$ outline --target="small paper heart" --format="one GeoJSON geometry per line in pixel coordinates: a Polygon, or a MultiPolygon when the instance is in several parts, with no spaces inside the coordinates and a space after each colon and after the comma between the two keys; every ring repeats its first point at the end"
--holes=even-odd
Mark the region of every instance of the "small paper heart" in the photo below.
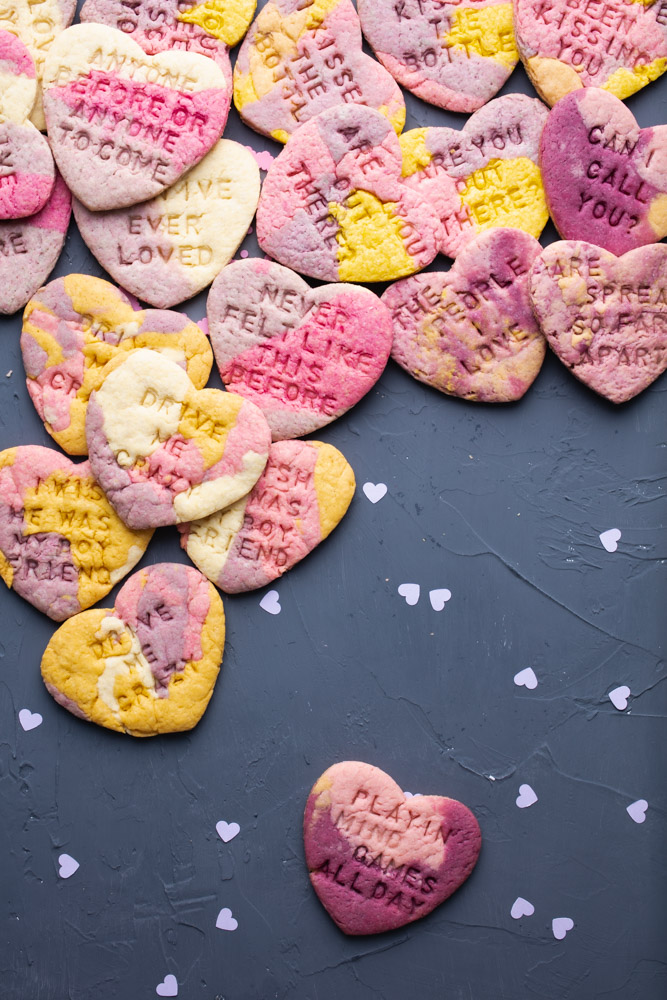
{"type": "Polygon", "coordinates": [[[408,605],[413,606],[417,604],[420,596],[420,585],[413,583],[405,583],[398,586],[398,594],[403,597],[408,605]]]}
{"type": "Polygon", "coordinates": [[[527,689],[532,690],[538,686],[538,680],[534,671],[530,666],[517,673],[514,677],[514,683],[518,686],[525,686],[527,689]]]}
{"type": "Polygon", "coordinates": [[[511,917],[514,919],[519,919],[524,916],[532,916],[535,911],[534,905],[522,897],[517,897],[511,908],[511,917]]]}
{"type": "Polygon", "coordinates": [[[271,615],[278,615],[281,611],[281,606],[279,602],[279,593],[275,590],[271,590],[265,595],[260,602],[260,608],[271,615]]]}
{"type": "Polygon", "coordinates": [[[369,501],[374,504],[378,503],[387,493],[387,486],[383,483],[376,483],[368,482],[362,485],[363,492],[369,501]]]}
{"type": "Polygon", "coordinates": [[[237,929],[238,925],[238,921],[233,917],[231,909],[227,908],[222,908],[219,913],[216,922],[216,928],[227,931],[233,931],[237,929]]]}
{"type": "Polygon", "coordinates": [[[240,830],[239,824],[235,822],[229,823],[225,821],[219,821],[216,825],[216,830],[223,842],[227,843],[234,839],[239,834],[240,830]]]}
{"type": "Polygon", "coordinates": [[[640,824],[645,822],[646,816],[646,812],[648,808],[648,801],[641,799],[634,802],[627,807],[625,807],[628,814],[634,822],[640,824]]]}
{"type": "Polygon", "coordinates": [[[628,698],[631,694],[630,688],[625,685],[622,685],[610,691],[608,697],[617,710],[622,711],[627,708],[628,698]]]}
{"type": "Polygon", "coordinates": [[[436,589],[429,591],[429,600],[434,611],[442,611],[444,608],[446,603],[450,600],[452,595],[450,590],[446,589],[436,589]]]}
{"type": "Polygon", "coordinates": [[[165,976],[164,980],[156,988],[156,995],[163,997],[176,997],[178,994],[178,983],[176,977],[171,974],[165,976]]]}
{"type": "Polygon", "coordinates": [[[538,797],[530,785],[526,784],[521,784],[519,788],[519,794],[516,800],[516,805],[520,808],[526,808],[531,806],[538,801],[538,797]]]}
{"type": "Polygon", "coordinates": [[[59,867],[59,876],[65,879],[70,877],[78,870],[80,866],[78,862],[68,854],[64,853],[58,857],[59,867]]]}
{"type": "Polygon", "coordinates": [[[607,530],[599,535],[599,538],[603,546],[607,552],[612,553],[616,551],[618,547],[617,543],[621,539],[622,535],[621,530],[614,528],[607,530]]]}
{"type": "Polygon", "coordinates": [[[564,939],[567,933],[574,927],[574,923],[572,919],[568,917],[561,917],[552,919],[552,928],[553,936],[558,940],[564,939]]]}
{"type": "Polygon", "coordinates": [[[37,713],[32,713],[29,709],[25,708],[18,713],[19,721],[24,731],[29,731],[41,725],[43,718],[41,714],[37,713]]]}

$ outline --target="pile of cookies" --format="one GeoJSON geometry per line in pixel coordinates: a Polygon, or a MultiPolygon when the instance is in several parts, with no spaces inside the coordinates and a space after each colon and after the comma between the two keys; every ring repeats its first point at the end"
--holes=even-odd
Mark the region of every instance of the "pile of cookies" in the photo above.
{"type": "MultiPolygon", "coordinates": [[[[667,366],[667,216],[667,126],[640,129],[622,100],[667,69],[667,2],[516,0],[510,3],[390,0],[350,0],[268,0],[254,20],[256,0],[162,0],[159,18],[147,0],[86,0],[74,27],[74,0],[42,0],[39,20],[29,0],[21,1],[0,14],[0,312],[25,308],[21,344],[29,394],[49,434],[67,455],[89,457],[77,465],[55,449],[27,445],[0,452],[0,572],[8,585],[61,625],[45,651],[41,672],[54,699],[79,717],[137,737],[192,728],[212,695],[224,646],[224,611],[217,590],[236,593],[266,586],[308,554],[341,521],[353,497],[355,473],[336,447],[305,439],[348,411],[375,385],[391,355],[411,375],[450,396],[491,403],[518,401],[534,382],[549,346],[580,381],[617,404],[649,386],[667,366]],[[178,525],[183,546],[198,569],[163,563],[133,574],[111,608],[87,611],[135,567],[158,526],[178,525]],[[79,273],[45,283],[61,252],[72,211],[86,246],[117,284],[79,273]],[[223,137],[232,98],[244,123],[284,145],[263,179],[250,149],[223,137]],[[399,84],[435,106],[471,114],[460,129],[434,126],[403,131],[406,105],[399,84]],[[516,94],[495,98],[520,57],[543,101],[516,94]],[[171,309],[209,286],[207,330],[171,309]],[[254,219],[262,258],[231,261],[254,219]],[[563,239],[543,250],[538,241],[550,215],[563,239]],[[441,253],[455,260],[449,270],[419,273],[441,253]],[[215,359],[227,391],[205,388],[215,359]],[[380,297],[362,283],[391,282],[380,297]],[[232,73],[229,50],[245,36],[232,73]],[[362,32],[379,61],[363,52],[362,32]]],[[[350,762],[329,770],[312,791],[306,815],[307,856],[314,886],[342,929],[364,934],[415,920],[445,898],[470,874],[479,850],[479,827],[461,803],[425,798],[413,814],[387,775],[350,762]],[[377,889],[368,868],[387,873],[361,834],[369,809],[391,849],[395,893],[377,889]]]]}

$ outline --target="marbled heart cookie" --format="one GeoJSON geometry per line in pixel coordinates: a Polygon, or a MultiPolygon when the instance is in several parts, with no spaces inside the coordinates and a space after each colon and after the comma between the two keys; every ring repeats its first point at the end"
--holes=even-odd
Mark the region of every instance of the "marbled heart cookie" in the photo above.
{"type": "Polygon", "coordinates": [[[93,477],[88,461],[77,465],[53,449],[35,446],[21,446],[0,452],[0,574],[7,585],[57,622],[74,615],[100,600],[130,571],[142,556],[151,538],[152,531],[130,531],[118,517],[93,477]]]}
{"type": "Polygon", "coordinates": [[[102,386],[91,394],[86,415],[86,434],[92,470],[119,515],[131,527],[154,527],[202,518],[233,503],[252,489],[267,463],[271,432],[259,408],[237,395],[213,389],[196,390],[184,370],[158,352],[141,349],[109,362],[102,386]]]}
{"type": "Polygon", "coordinates": [[[453,258],[477,234],[492,227],[509,227],[523,230],[538,238],[549,219],[538,161],[540,137],[549,111],[540,101],[521,94],[510,94],[491,101],[469,118],[461,131],[445,127],[430,127],[411,130],[400,136],[405,182],[436,207],[443,225],[444,235],[439,251],[453,258]]]}
{"type": "Polygon", "coordinates": [[[549,245],[534,262],[531,277],[531,290],[533,309],[551,348],[575,376],[596,392],[615,403],[629,400],[649,386],[667,368],[667,248],[664,244],[641,247],[618,257],[600,247],[581,241],[562,241],[549,245]]]}
{"type": "Polygon", "coordinates": [[[269,169],[263,185],[257,213],[257,236],[260,247],[269,255],[289,267],[319,279],[364,282],[391,280],[416,272],[435,258],[443,229],[430,204],[403,182],[402,155],[398,138],[388,120],[378,112],[357,104],[329,109],[300,127],[269,169]]]}
{"type": "Polygon", "coordinates": [[[541,138],[540,161],[549,209],[559,233],[566,239],[585,239],[618,255],[640,246],[660,240],[667,234],[667,125],[640,129],[631,111],[617,98],[601,89],[588,88],[568,94],[550,112],[541,138]]]}
{"type": "Polygon", "coordinates": [[[209,341],[202,329],[183,314],[161,310],[136,310],[122,291],[105,280],[86,275],[72,274],[53,281],[41,289],[29,302],[24,313],[21,346],[29,394],[51,437],[69,454],[86,455],[85,416],[89,395],[103,383],[105,366],[115,356],[140,348],[148,348],[160,352],[183,368],[196,388],[204,388],[210,374],[213,358],[209,341]]]}
{"type": "Polygon", "coordinates": [[[308,796],[304,818],[304,847],[311,884],[325,908],[341,930],[348,935],[366,935],[392,930],[426,916],[464,883],[475,867],[481,848],[481,833],[473,812],[457,800],[431,794],[407,797],[393,779],[379,768],[358,761],[346,761],[331,766],[319,779],[308,796]]]}
{"type": "Polygon", "coordinates": [[[477,110],[497,93],[511,74],[519,59],[513,31],[511,2],[487,0],[356,0],[363,32],[378,58],[400,84],[425,101],[453,111],[470,112],[477,110]]]}
{"type": "MultiPolygon", "coordinates": [[[[18,36],[0,27],[0,121],[9,121],[21,124],[28,120],[36,99],[38,85],[34,61],[28,49],[18,36]]],[[[2,21],[0,11],[0,26],[2,21]]]]}
{"type": "Polygon", "coordinates": [[[36,94],[31,105],[30,118],[33,124],[41,131],[46,131],[46,125],[43,111],[41,84],[45,60],[50,47],[60,33],[72,23],[76,9],[76,0],[10,0],[0,6],[0,29],[5,30],[18,37],[28,49],[35,64],[37,80],[36,94]]]}
{"type": "Polygon", "coordinates": [[[198,723],[209,703],[222,661],[225,633],[225,620],[222,602],[214,587],[196,570],[177,564],[162,563],[136,572],[120,589],[114,607],[83,612],[62,625],[51,638],[41,661],[42,678],[49,692],[58,703],[78,717],[113,730],[138,737],[190,730],[198,723]]]}
{"type": "Polygon", "coordinates": [[[56,264],[64,243],[71,214],[71,194],[61,177],[57,174],[51,195],[44,208],[35,215],[18,220],[0,221],[0,313],[11,314],[23,307],[30,298],[42,285],[56,264]]]}
{"type": "Polygon", "coordinates": [[[260,193],[260,174],[255,158],[247,148],[233,141],[220,139],[204,159],[172,186],[151,200],[129,208],[92,213],[79,202],[74,201],[74,214],[83,239],[99,262],[122,286],[142,300],[160,308],[167,308],[189,299],[207,286],[232,258],[246,234],[255,213],[260,193]]]}
{"type": "Polygon", "coordinates": [[[362,37],[359,19],[351,0],[269,0],[253,23],[242,45],[234,70],[234,102],[245,123],[259,132],[284,143],[297,128],[324,110],[345,103],[363,104],[379,111],[389,119],[398,134],[405,123],[405,104],[400,89],[390,74],[362,51],[362,37]]]}
{"type": "Polygon", "coordinates": [[[580,3],[562,0],[514,0],[514,27],[520,56],[533,85],[544,100],[552,106],[567,93],[585,87],[600,87],[623,100],[665,72],[667,65],[667,7],[664,0],[645,2],[634,0],[586,0],[580,3]]]}
{"type": "Polygon", "coordinates": [[[221,70],[213,60],[196,54],[170,50],[151,57],[122,32],[96,24],[79,24],[64,31],[52,45],[43,70],[44,107],[52,150],[60,171],[75,196],[91,211],[124,207],[151,199],[170,186],[204,157],[220,137],[227,118],[231,94],[221,70]]]}
{"type": "Polygon", "coordinates": [[[314,441],[281,441],[271,445],[265,470],[250,494],[228,508],[199,521],[180,526],[182,544],[195,564],[216,586],[228,593],[238,593],[263,587],[279,577],[310,553],[336,527],[347,511],[355,490],[354,472],[340,451],[328,444],[314,441]]]}
{"type": "Polygon", "coordinates": [[[510,402],[522,397],[538,374],[546,352],[546,344],[533,315],[530,294],[530,270],[541,249],[537,241],[526,233],[511,229],[491,229],[466,245],[449,271],[418,275],[394,284],[382,297],[392,314],[394,326],[393,358],[414,377],[446,394],[483,402],[510,402]]]}
{"type": "Polygon", "coordinates": [[[355,405],[375,384],[388,361],[392,340],[392,322],[388,310],[371,290],[352,285],[327,285],[312,289],[292,270],[262,259],[249,259],[232,264],[223,270],[212,286],[207,305],[210,337],[223,381],[228,389],[252,401],[262,409],[271,429],[274,440],[302,436],[323,427],[355,405]]]}

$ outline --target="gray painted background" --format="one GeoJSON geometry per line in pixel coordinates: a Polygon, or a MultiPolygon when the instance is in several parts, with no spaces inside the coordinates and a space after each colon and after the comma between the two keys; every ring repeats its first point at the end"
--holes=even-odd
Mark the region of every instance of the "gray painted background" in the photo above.
{"type": "MultiPolygon", "coordinates": [[[[536,383],[520,404],[492,407],[448,399],[412,380],[392,362],[374,391],[344,418],[318,435],[343,451],[357,474],[358,490],[348,515],[330,539],[278,584],[282,613],[272,617],[258,607],[264,591],[225,599],[228,630],[223,668],[210,707],[192,734],[135,741],[80,721],[53,703],[42,684],[38,664],[55,625],[4,587],[0,593],[0,868],[3,880],[0,967],[1,1000],[150,1000],[166,974],[175,974],[183,1000],[593,1000],[662,1000],[667,995],[665,813],[667,682],[662,650],[665,633],[665,376],[638,398],[617,409],[582,387],[550,354],[536,383]],[[388,935],[348,939],[338,931],[310,889],[302,855],[301,816],[308,790],[326,766],[343,759],[361,759],[386,769],[406,790],[456,796],[475,811],[485,838],[479,864],[465,887],[424,920],[388,935]],[[607,693],[623,683],[633,692],[626,712],[615,710],[607,693]],[[421,584],[421,601],[410,608],[396,591],[404,581],[421,584]],[[218,820],[240,823],[241,834],[225,845],[214,830],[218,820]],[[616,553],[606,553],[597,536],[613,526],[623,532],[616,553]],[[24,733],[17,714],[24,707],[44,715],[40,727],[24,733]],[[514,921],[509,910],[519,895],[535,905],[534,916],[514,921]],[[442,612],[432,610],[427,591],[447,587],[453,596],[442,612]],[[74,856],[81,868],[66,881],[57,874],[60,853],[74,856]],[[513,675],[531,665],[540,683],[532,691],[514,684],[513,675]],[[387,484],[387,496],[373,506],[360,489],[367,482],[387,484]],[[239,922],[236,932],[216,930],[216,914],[227,906],[239,922]],[[554,940],[550,921],[565,915],[575,922],[564,941],[554,940]],[[642,797],[649,803],[644,824],[633,823],[625,808],[642,797]],[[517,789],[525,782],[539,797],[531,808],[516,808],[517,789]]],[[[0,447],[52,443],[33,410],[22,376],[19,315],[4,321],[0,347],[0,447]]],[[[627,101],[643,126],[664,118],[667,76],[627,101]]],[[[64,253],[54,273],[102,273],[71,225],[64,253]]],[[[175,529],[159,529],[142,563],[184,560],[175,529]]],[[[464,121],[409,97],[408,127],[464,121]]],[[[278,148],[241,126],[234,110],[226,134],[260,148],[278,148]]],[[[520,68],[503,91],[532,92],[520,68]]],[[[204,294],[183,307],[196,320],[205,314],[204,294]]],[[[258,250],[251,235],[243,245],[253,256],[258,250]]]]}

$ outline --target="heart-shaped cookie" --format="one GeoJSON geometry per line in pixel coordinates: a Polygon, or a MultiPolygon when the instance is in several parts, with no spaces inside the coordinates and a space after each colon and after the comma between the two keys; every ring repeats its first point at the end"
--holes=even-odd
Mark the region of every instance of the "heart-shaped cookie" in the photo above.
{"type": "Polygon", "coordinates": [[[223,591],[231,594],[261,588],[279,577],[307,555],[336,527],[348,509],[355,489],[354,472],[342,454],[334,446],[314,441],[280,441],[271,445],[265,470],[250,494],[227,509],[181,527],[183,546],[197,567],[223,591]]]}
{"type": "Polygon", "coordinates": [[[356,0],[363,32],[378,58],[400,84],[425,101],[453,111],[471,112],[481,107],[501,88],[512,72],[519,58],[513,32],[511,3],[494,0],[426,0],[356,0]]]}
{"type": "Polygon", "coordinates": [[[2,86],[0,88],[0,121],[11,121],[21,125],[28,120],[34,105],[37,93],[37,83],[35,65],[30,52],[18,36],[5,30],[0,14],[0,58],[2,86]]]}
{"type": "Polygon", "coordinates": [[[550,112],[541,138],[540,163],[550,214],[563,239],[585,239],[618,255],[633,249],[659,240],[667,234],[667,125],[640,129],[632,113],[619,99],[601,89],[590,88],[567,94],[550,112]]]}
{"type": "Polygon", "coordinates": [[[114,608],[86,611],[69,620],[56,631],[43,654],[41,670],[46,687],[57,702],[78,717],[113,730],[139,737],[189,730],[200,720],[209,702],[219,672],[225,637],[225,622],[222,602],[214,587],[196,570],[182,565],[165,563],[147,567],[134,574],[119,591],[114,608]]]}
{"type": "Polygon", "coordinates": [[[146,201],[172,185],[208,152],[220,137],[226,121],[231,97],[227,81],[214,61],[200,55],[172,50],[152,56],[120,31],[97,24],[79,24],[65,30],[52,45],[44,67],[44,109],[53,153],[61,172],[73,194],[91,210],[118,208],[146,201]]]}
{"type": "Polygon", "coordinates": [[[534,312],[551,348],[576,377],[598,393],[616,404],[632,398],[652,383],[667,368],[667,246],[663,244],[642,247],[619,257],[597,246],[581,241],[561,241],[548,246],[534,262],[531,277],[531,293],[534,312]]]}
{"type": "Polygon", "coordinates": [[[24,313],[21,347],[27,378],[27,387],[36,409],[52,437],[69,454],[86,455],[85,414],[90,393],[100,387],[104,379],[104,368],[113,357],[140,348],[148,348],[160,352],[183,368],[196,388],[204,388],[210,374],[213,358],[209,341],[199,326],[183,314],[161,310],[135,310],[127,296],[118,288],[102,279],[80,274],[71,274],[45,285],[28,304],[24,313]]]}
{"type": "Polygon", "coordinates": [[[433,272],[412,277],[391,286],[381,298],[393,315],[394,335],[392,357],[413,376],[447,394],[484,402],[506,402],[520,399],[536,377],[544,359],[546,344],[533,315],[530,294],[530,270],[541,249],[534,237],[515,229],[492,229],[469,242],[448,272],[433,272]]]}
{"type": "Polygon", "coordinates": [[[327,0],[325,4],[300,0],[269,0],[253,23],[240,50],[234,72],[234,102],[244,121],[257,131],[284,143],[297,128],[327,108],[346,103],[359,103],[376,109],[388,118],[399,134],[405,122],[405,103],[400,90],[390,73],[363,52],[360,21],[351,0],[327,0]]]}
{"type": "Polygon", "coordinates": [[[0,28],[20,38],[29,51],[34,61],[38,83],[29,112],[32,123],[41,131],[45,131],[46,125],[43,112],[41,83],[46,55],[58,34],[71,24],[76,10],[76,0],[14,0],[0,7],[0,28]]]}
{"type": "Polygon", "coordinates": [[[257,213],[257,237],[260,246],[267,254],[299,272],[319,279],[363,282],[390,280],[416,272],[432,260],[442,239],[442,227],[430,204],[403,182],[400,142],[388,120],[381,113],[359,105],[331,108],[300,127],[271,166],[264,181],[257,213]]]}
{"type": "Polygon", "coordinates": [[[305,856],[312,885],[325,908],[341,930],[350,935],[366,935],[396,929],[428,914],[448,897],[471,875],[481,848],[481,832],[472,811],[455,799],[432,795],[407,797],[393,779],[378,768],[358,761],[346,761],[331,766],[316,783],[307,800],[304,819],[305,856]]]}
{"type": "Polygon", "coordinates": [[[493,227],[517,228],[539,237],[548,219],[545,195],[538,164],[539,141],[549,110],[539,101],[520,94],[510,94],[491,101],[470,117],[461,130],[443,127],[433,127],[410,130],[400,137],[406,183],[435,206],[443,224],[444,236],[439,248],[442,253],[454,258],[468,241],[480,232],[493,227]]]}
{"type": "Polygon", "coordinates": [[[71,214],[71,195],[62,178],[57,173],[52,193],[44,208],[33,216],[18,220],[0,221],[0,313],[10,314],[22,307],[41,286],[57,262],[64,243],[71,214]]]}
{"type": "Polygon", "coordinates": [[[258,407],[237,395],[213,389],[197,390],[181,367],[157,352],[141,349],[109,362],[102,386],[91,394],[86,415],[86,432],[91,469],[124,523],[134,528],[165,525],[202,518],[231,504],[251,490],[267,463],[271,430],[258,407]]]}
{"type": "Polygon", "coordinates": [[[214,282],[207,303],[210,337],[225,386],[262,408],[275,440],[301,436],[315,431],[343,414],[368,392],[380,376],[388,359],[392,341],[391,315],[375,294],[367,289],[352,285],[325,285],[312,290],[300,276],[283,266],[260,259],[247,259],[226,267],[214,282]]]}
{"type": "Polygon", "coordinates": [[[623,100],[664,73],[667,66],[667,35],[664,3],[628,2],[621,0],[592,1],[584,4],[563,0],[514,0],[514,28],[520,56],[533,85],[544,100],[553,105],[567,93],[585,87],[600,87],[623,100]]]}
{"type": "Polygon", "coordinates": [[[260,174],[256,161],[247,148],[233,141],[221,139],[198,165],[163,193],[142,204],[106,212],[91,212],[79,202],[74,202],[75,218],[83,239],[101,264],[122,286],[142,300],[160,308],[167,308],[190,298],[206,287],[232,258],[243,239],[254,216],[260,194],[260,174]]]}
{"type": "Polygon", "coordinates": [[[142,556],[152,535],[151,531],[131,532],[117,516],[92,476],[89,463],[75,464],[53,449],[36,446],[24,446],[0,451],[0,574],[7,585],[54,620],[61,621],[99,601],[129,572],[142,556]]]}

